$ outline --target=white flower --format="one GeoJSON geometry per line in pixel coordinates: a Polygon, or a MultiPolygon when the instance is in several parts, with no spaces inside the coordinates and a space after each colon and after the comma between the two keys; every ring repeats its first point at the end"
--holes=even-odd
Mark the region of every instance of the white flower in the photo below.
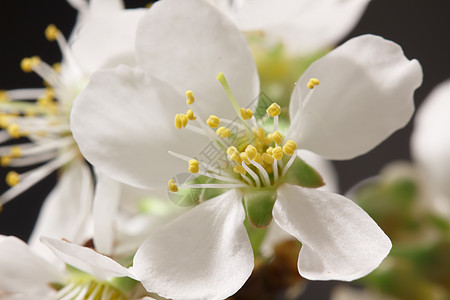
{"type": "MultiPolygon", "coordinates": [[[[0,205],[3,205],[57,169],[62,169],[61,178],[71,175],[66,181],[85,182],[85,186],[79,187],[84,191],[92,190],[89,179],[79,177],[85,175],[89,176],[89,169],[80,156],[77,145],[72,137],[69,126],[69,116],[73,99],[85,86],[91,74],[96,70],[117,65],[120,63],[135,64],[133,51],[134,43],[134,34],[138,19],[145,10],[120,10],[122,2],[118,0],[111,1],[95,0],[89,2],[89,7],[86,1],[74,0],[69,2],[80,10],[79,22],[75,25],[74,33],[68,42],[54,25],[50,25],[46,30],[45,34],[50,41],[56,40],[61,50],[63,58],[61,65],[52,68],[37,57],[25,58],[20,65],[25,72],[35,72],[49,84],[50,88],[24,89],[0,91],[0,97],[3,101],[0,105],[0,127],[7,129],[0,132],[0,143],[26,136],[30,141],[0,147],[1,165],[5,167],[19,168],[33,166],[31,170],[20,174],[15,171],[9,172],[6,178],[7,183],[12,187],[0,196],[0,205]],[[66,165],[70,171],[66,172],[61,168],[66,165]],[[35,167],[38,163],[42,166],[35,167]]],[[[75,192],[57,187],[52,196],[57,201],[79,201],[80,191],[75,192]]],[[[68,204],[73,208],[73,204],[68,204]]]]}
{"type": "Polygon", "coordinates": [[[35,254],[30,247],[22,241],[14,237],[0,236],[0,281],[0,293],[2,293],[2,299],[84,299],[89,296],[93,299],[153,299],[148,297],[131,297],[131,291],[124,291],[117,283],[118,277],[136,278],[129,270],[108,257],[104,256],[93,250],[63,241],[47,238],[42,238],[42,242],[46,244],[62,261],[84,272],[75,271],[67,268],[63,265],[54,266],[35,254]]]}
{"type": "Polygon", "coordinates": [[[364,12],[370,0],[283,0],[279,1],[265,0],[208,0],[230,17],[235,23],[239,29],[245,32],[259,32],[272,44],[282,43],[289,52],[304,55],[334,46],[352,30],[364,12]]]}
{"type": "MultiPolygon", "coordinates": [[[[352,280],[365,275],[377,267],[390,250],[391,244],[388,238],[366,213],[350,200],[336,194],[308,188],[300,168],[309,173],[310,187],[323,185],[318,174],[297,158],[296,145],[330,159],[350,159],[368,151],[408,122],[414,110],[413,92],[421,84],[422,74],[419,62],[405,58],[400,47],[394,43],[375,36],[367,35],[352,39],[313,64],[298,81],[290,103],[291,126],[277,144],[286,146],[284,160],[277,160],[279,154],[270,154],[275,163],[258,163],[256,157],[270,145],[274,146],[271,119],[263,125],[255,118],[245,121],[240,109],[253,101],[259,93],[257,71],[244,38],[234,24],[203,1],[164,0],[156,3],[140,21],[137,36],[137,61],[142,70],[122,66],[94,74],[89,85],[74,102],[71,118],[73,134],[86,158],[101,171],[118,180],[138,187],[149,188],[161,186],[176,174],[186,170],[186,164],[180,164],[174,157],[188,161],[197,155],[209,144],[226,146],[219,153],[226,157],[227,147],[235,145],[239,152],[248,152],[218,135],[203,121],[211,114],[217,114],[224,126],[243,128],[238,134],[247,143],[261,143],[255,150],[247,146],[251,164],[237,163],[236,151],[230,148],[228,165],[217,168],[204,161],[190,163],[191,170],[216,181],[211,184],[188,183],[180,186],[210,190],[217,187],[230,189],[221,195],[203,202],[151,236],[142,245],[135,256],[133,270],[146,288],[166,297],[177,299],[221,299],[235,293],[243,284],[253,270],[253,254],[243,222],[247,214],[241,201],[244,196],[249,220],[266,226],[271,219],[271,207],[276,224],[303,243],[299,258],[299,273],[306,278],[320,280],[352,280]],[[193,110],[198,126],[189,120],[185,130],[178,130],[172,122],[175,115],[177,127],[182,127],[192,113],[182,114],[190,106],[193,110]],[[185,109],[183,92],[193,90],[195,102],[185,109]],[[233,166],[241,166],[248,173],[241,175],[232,171],[233,166]]],[[[217,118],[211,117],[208,123],[217,123],[217,118]]],[[[169,189],[176,191],[173,182],[169,189]]],[[[186,92],[190,103],[191,93],[186,92]]]]}
{"type": "Polygon", "coordinates": [[[450,128],[450,79],[439,85],[431,92],[418,111],[415,119],[413,135],[411,141],[411,148],[413,157],[417,164],[427,192],[433,207],[436,211],[448,217],[450,216],[450,188],[449,184],[450,172],[450,136],[447,129],[450,128]]]}

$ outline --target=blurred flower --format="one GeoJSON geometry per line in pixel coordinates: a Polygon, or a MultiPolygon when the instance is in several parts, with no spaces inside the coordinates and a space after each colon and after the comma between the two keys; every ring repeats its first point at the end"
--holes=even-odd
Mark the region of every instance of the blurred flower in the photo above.
{"type": "MultiPolygon", "coordinates": [[[[226,18],[204,2],[168,0],[157,2],[141,20],[138,29],[136,54],[141,70],[124,66],[95,73],[90,83],[75,101],[71,117],[73,132],[83,154],[99,170],[118,180],[138,187],[149,188],[161,186],[176,173],[184,171],[173,157],[188,161],[190,171],[199,175],[200,182],[190,181],[179,186],[181,192],[200,188],[199,204],[146,240],[135,255],[133,269],[145,287],[163,296],[177,299],[224,298],[236,292],[249,276],[253,268],[253,254],[243,222],[246,214],[241,201],[244,197],[248,220],[256,226],[263,227],[268,225],[273,216],[278,225],[302,242],[299,263],[300,274],[307,278],[322,280],[332,279],[351,280],[363,276],[373,270],[389,252],[391,245],[387,237],[362,209],[343,196],[310,188],[324,185],[321,176],[297,156],[296,145],[330,159],[349,159],[365,153],[408,122],[413,112],[413,91],[421,84],[422,74],[419,62],[406,60],[400,47],[394,43],[375,36],[362,36],[349,41],[312,65],[298,81],[290,105],[291,124],[289,128],[278,128],[279,109],[274,104],[257,119],[247,105],[258,96],[258,75],[246,43],[238,29],[226,18]],[[222,167],[211,166],[210,162],[192,159],[210,144],[227,160],[222,167]],[[185,114],[178,114],[185,90],[191,109],[185,114]],[[205,123],[209,112],[220,112],[221,119],[211,114],[205,123]],[[209,200],[205,195],[213,195],[215,189],[220,195],[209,200]],[[233,127],[240,129],[236,133],[230,133],[233,127]],[[191,125],[195,118],[199,126],[191,125]],[[224,90],[215,80],[216,75],[224,90]]],[[[174,181],[169,181],[169,189],[173,192],[179,189],[174,181]]]]}
{"type": "Polygon", "coordinates": [[[42,241],[63,261],[71,266],[66,266],[62,264],[53,265],[37,255],[22,241],[14,237],[0,236],[0,250],[2,254],[0,258],[0,294],[7,299],[87,299],[87,297],[94,299],[154,299],[143,295],[133,296],[138,282],[134,280],[135,276],[126,268],[113,260],[91,249],[75,245],[64,241],[60,241],[44,237],[42,241]]]}

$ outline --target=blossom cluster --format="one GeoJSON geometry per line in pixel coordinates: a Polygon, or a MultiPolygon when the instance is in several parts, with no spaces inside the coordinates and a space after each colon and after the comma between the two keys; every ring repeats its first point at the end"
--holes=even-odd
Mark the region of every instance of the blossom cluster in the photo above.
{"type": "MultiPolygon", "coordinates": [[[[30,239],[26,243],[13,236],[0,236],[0,299],[225,299],[237,293],[259,272],[261,264],[271,264],[280,254],[279,248],[294,250],[295,279],[290,281],[287,288],[299,279],[352,281],[364,277],[379,267],[391,251],[395,233],[373,214],[361,195],[366,182],[344,197],[337,192],[337,180],[329,160],[348,160],[367,153],[409,122],[414,112],[414,92],[422,84],[422,68],[417,60],[407,58],[399,45],[382,37],[369,34],[355,37],[332,49],[355,26],[368,4],[368,0],[235,1],[217,0],[161,0],[146,8],[126,9],[121,0],[67,0],[80,14],[68,41],[54,24],[44,31],[48,40],[57,42],[62,54],[61,65],[51,66],[36,56],[23,59],[20,65],[24,72],[34,72],[46,81],[46,88],[0,90],[0,163],[8,172],[6,180],[10,188],[0,196],[0,205],[7,207],[7,203],[54,171],[58,171],[58,182],[45,201],[30,239]]],[[[427,180],[421,180],[434,204],[444,220],[450,216],[448,183],[449,157],[441,145],[445,137],[447,145],[445,108],[436,108],[438,100],[431,100],[416,119],[417,128],[412,142],[414,155],[427,180]]],[[[448,85],[443,85],[430,98],[449,99],[448,85]]]]}

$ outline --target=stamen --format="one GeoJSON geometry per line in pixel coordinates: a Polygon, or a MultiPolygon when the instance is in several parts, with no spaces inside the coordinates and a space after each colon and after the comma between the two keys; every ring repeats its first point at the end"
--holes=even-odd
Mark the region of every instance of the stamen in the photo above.
{"type": "Polygon", "coordinates": [[[247,185],[245,184],[242,183],[238,184],[192,184],[194,185],[184,184],[179,187],[186,188],[224,188],[222,189],[231,188],[240,188],[247,187],[247,185]]]}
{"type": "Polygon", "coordinates": [[[170,179],[168,183],[168,185],[169,191],[173,192],[177,192],[178,190],[178,188],[173,179],[170,179]]]}
{"type": "Polygon", "coordinates": [[[244,120],[248,120],[252,118],[253,117],[253,113],[252,110],[243,108],[241,106],[240,111],[241,115],[244,120]]]}
{"type": "Polygon", "coordinates": [[[268,186],[271,184],[270,181],[267,171],[258,163],[253,160],[250,160],[251,163],[258,169],[264,180],[264,184],[268,186]]]}
{"type": "Polygon", "coordinates": [[[21,137],[21,135],[20,128],[18,124],[10,124],[9,126],[8,124],[7,130],[11,137],[15,139],[17,139],[21,137]]]}
{"type": "Polygon", "coordinates": [[[20,66],[24,73],[29,73],[33,72],[34,68],[36,68],[41,62],[40,58],[38,56],[34,56],[30,58],[25,58],[21,60],[20,66]]]}
{"type": "Polygon", "coordinates": [[[5,90],[0,90],[0,102],[5,102],[9,101],[10,98],[8,92],[5,90]]]}
{"type": "Polygon", "coordinates": [[[186,118],[187,116],[188,120],[196,120],[196,117],[195,117],[193,112],[190,108],[186,113],[186,118]]]}
{"type": "Polygon", "coordinates": [[[281,145],[282,141],[283,138],[281,133],[277,131],[274,131],[270,136],[276,144],[277,146],[281,145]]]}
{"type": "MultiPolygon", "coordinates": [[[[43,88],[37,88],[33,89],[29,88],[31,89],[17,89],[13,90],[5,91],[6,95],[6,99],[10,101],[21,100],[31,100],[39,98],[45,91],[45,89],[43,88]]],[[[0,102],[2,101],[4,100],[0,100],[0,102]]]]}
{"type": "Polygon", "coordinates": [[[14,171],[11,171],[7,174],[6,179],[6,183],[11,187],[15,186],[16,185],[21,181],[21,177],[18,173],[14,171]]]}
{"type": "Polygon", "coordinates": [[[274,148],[272,154],[273,158],[277,160],[278,161],[280,161],[282,159],[283,155],[283,151],[281,147],[279,146],[278,146],[274,148]]]}
{"type": "Polygon", "coordinates": [[[320,81],[319,80],[315,78],[311,78],[307,84],[307,86],[309,89],[313,89],[316,86],[320,84],[320,81]]]}
{"type": "Polygon", "coordinates": [[[293,155],[295,151],[297,148],[297,146],[295,142],[291,140],[288,140],[283,147],[283,152],[287,155],[293,155]]]}
{"type": "Polygon", "coordinates": [[[240,165],[235,165],[237,166],[234,166],[233,170],[235,173],[239,173],[240,174],[245,175],[246,173],[245,169],[240,165]]]}
{"type": "MultiPolygon", "coordinates": [[[[310,90],[311,89],[305,98],[302,103],[302,107],[305,107],[306,105],[309,101],[314,92],[314,87],[320,84],[320,82],[319,80],[315,78],[311,78],[309,82],[308,81],[307,86],[310,90]]],[[[293,122],[295,122],[299,114],[297,113],[295,117],[293,122]]]]}
{"type": "Polygon", "coordinates": [[[193,92],[192,90],[188,90],[185,92],[186,98],[186,103],[189,105],[193,104],[195,100],[195,97],[193,96],[193,92]]]}
{"type": "Polygon", "coordinates": [[[187,127],[186,126],[188,122],[188,117],[186,115],[182,114],[177,114],[175,117],[175,126],[177,129],[181,129],[185,127],[187,127]]]}
{"type": "Polygon", "coordinates": [[[206,122],[211,128],[217,128],[220,124],[220,120],[217,116],[213,115],[212,116],[211,114],[206,122]]]}
{"type": "Polygon", "coordinates": [[[246,164],[245,161],[242,161],[241,165],[250,175],[254,180],[257,187],[259,188],[261,187],[261,183],[259,178],[256,173],[251,170],[246,164]]]}
{"type": "Polygon", "coordinates": [[[189,172],[193,173],[194,174],[199,172],[199,161],[195,160],[197,159],[192,159],[188,161],[189,165],[189,172]]]}
{"type": "MultiPolygon", "coordinates": [[[[194,158],[188,157],[183,155],[172,151],[168,151],[169,154],[177,158],[187,162],[190,163],[188,162],[194,158]]],[[[219,173],[223,172],[211,165],[204,162],[198,162],[201,164],[202,168],[207,169],[207,170],[219,173]]]]}
{"type": "Polygon", "coordinates": [[[56,40],[58,35],[61,34],[59,30],[58,30],[54,24],[49,24],[45,30],[45,35],[47,39],[47,40],[51,41],[55,41],[56,40]]]}
{"type": "Polygon", "coordinates": [[[272,164],[272,166],[274,177],[274,182],[277,182],[278,180],[278,161],[276,160],[274,160],[272,164]]]}
{"type": "Polygon", "coordinates": [[[222,138],[226,138],[230,136],[231,134],[231,133],[230,129],[227,128],[223,126],[221,127],[216,130],[216,134],[222,138]]]}
{"type": "Polygon", "coordinates": [[[284,168],[282,174],[283,177],[287,172],[294,162],[296,157],[296,153],[295,151],[284,168]]]}
{"type": "Polygon", "coordinates": [[[266,112],[269,116],[274,117],[279,115],[281,111],[281,110],[280,106],[276,103],[272,103],[267,109],[266,112]]]}

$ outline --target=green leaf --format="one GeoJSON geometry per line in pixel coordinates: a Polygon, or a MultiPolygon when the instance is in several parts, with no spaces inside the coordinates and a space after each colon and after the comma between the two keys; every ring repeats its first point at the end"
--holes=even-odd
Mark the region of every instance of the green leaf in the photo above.
{"type": "Polygon", "coordinates": [[[282,177],[280,181],[282,182],[309,188],[317,188],[322,186],[325,184],[321,175],[317,171],[307,164],[301,159],[298,157],[296,157],[293,164],[289,169],[287,173],[282,177]]]}
{"type": "Polygon", "coordinates": [[[251,225],[257,228],[266,228],[270,223],[272,219],[272,210],[275,202],[277,198],[277,192],[276,187],[271,187],[259,188],[249,187],[244,190],[244,200],[248,218],[251,225]]]}

